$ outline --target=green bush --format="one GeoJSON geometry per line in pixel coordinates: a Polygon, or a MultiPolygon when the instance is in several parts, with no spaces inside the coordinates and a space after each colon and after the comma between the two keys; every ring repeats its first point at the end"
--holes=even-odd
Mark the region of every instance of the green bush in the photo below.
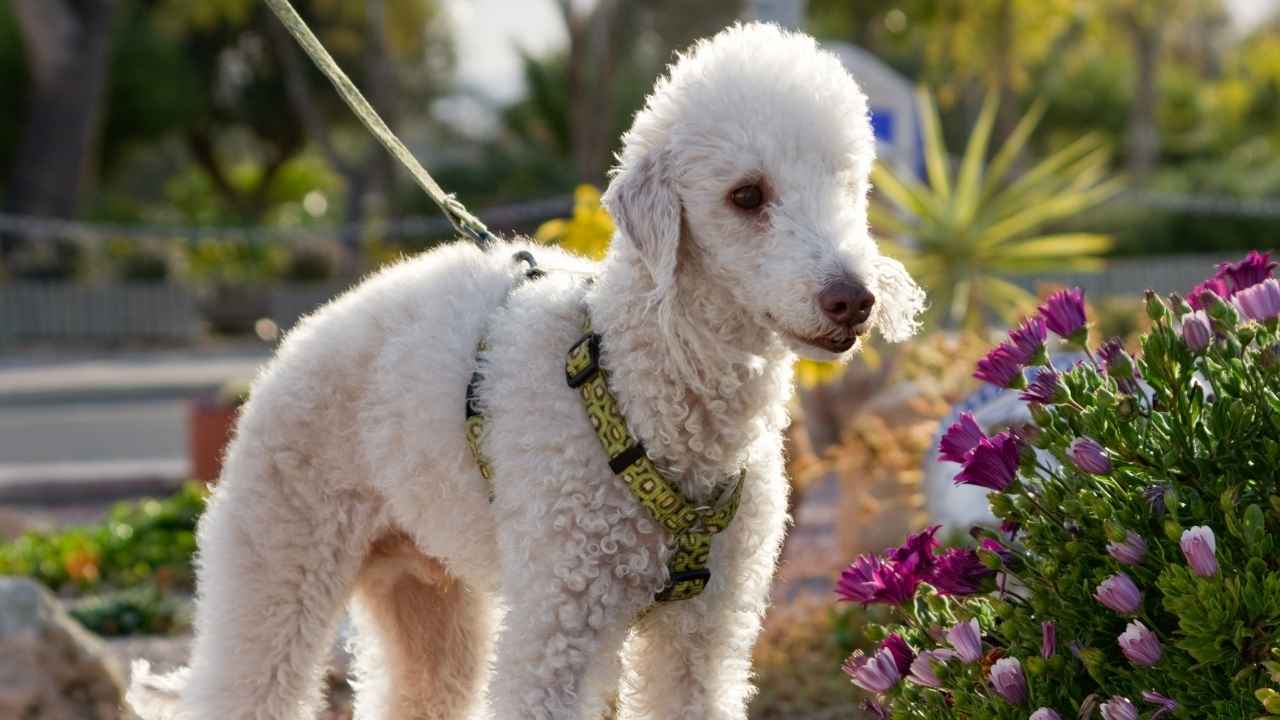
{"type": "Polygon", "coordinates": [[[92,596],[74,604],[69,611],[72,617],[88,629],[100,635],[111,637],[143,634],[154,635],[169,634],[187,624],[180,601],[151,585],[141,587],[92,596]]]}
{"type": "Polygon", "coordinates": [[[71,594],[136,588],[150,585],[160,589],[190,590],[195,582],[192,561],[196,544],[194,534],[197,520],[204,507],[205,495],[200,486],[192,484],[170,498],[117,504],[103,523],[51,532],[30,532],[0,546],[0,575],[27,576],[40,582],[56,592],[71,594]]]}
{"type": "Polygon", "coordinates": [[[1252,253],[1242,262],[1225,265],[1186,299],[1148,294],[1141,355],[1131,357],[1116,340],[1090,348],[1082,292],[1063,290],[979,363],[977,377],[1000,387],[1020,390],[1031,409],[1032,425],[988,436],[968,414],[945,432],[940,457],[963,466],[955,483],[985,488],[1000,529],[974,528],[981,548],[938,551],[934,527],[912,536],[900,548],[860,557],[842,574],[837,591],[845,599],[890,610],[894,621],[869,628],[879,647],[851,655],[844,669],[872,698],[878,717],[896,720],[1059,720],[1100,716],[1105,720],[1280,718],[1280,362],[1280,285],[1267,254],[1252,253]],[[1054,367],[1044,345],[1050,331],[1085,359],[1070,367],[1054,367]]]}

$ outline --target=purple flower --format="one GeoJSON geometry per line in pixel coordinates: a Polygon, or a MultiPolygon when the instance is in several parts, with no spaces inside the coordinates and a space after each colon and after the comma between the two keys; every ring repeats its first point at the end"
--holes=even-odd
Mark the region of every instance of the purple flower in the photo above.
{"type": "Polygon", "coordinates": [[[1212,325],[1206,313],[1202,309],[1182,316],[1180,323],[1180,331],[1183,339],[1190,350],[1196,353],[1203,352],[1209,345],[1213,338],[1212,325]]]}
{"type": "Polygon", "coordinates": [[[1022,373],[1022,363],[1019,357],[1019,353],[1009,345],[1002,343],[991,350],[988,354],[978,361],[976,371],[972,377],[1002,388],[1016,389],[1025,386],[1025,379],[1022,373]]]}
{"type": "Polygon", "coordinates": [[[872,715],[879,720],[889,720],[890,716],[888,711],[885,706],[873,700],[867,699],[861,706],[864,711],[872,715]]]}
{"type": "Polygon", "coordinates": [[[1041,654],[1042,658],[1047,659],[1051,658],[1056,652],[1056,624],[1050,621],[1042,622],[1042,641],[1041,654]]]}
{"type": "Polygon", "coordinates": [[[935,536],[941,525],[934,525],[909,536],[902,546],[885,550],[885,559],[894,565],[896,570],[902,575],[911,575],[921,578],[925,577],[933,567],[935,560],[934,552],[939,545],[935,536]]]}
{"type": "Polygon", "coordinates": [[[1280,281],[1273,279],[1269,279],[1264,282],[1247,288],[1236,294],[1233,301],[1236,307],[1245,318],[1259,322],[1264,323],[1280,315],[1280,281]]]}
{"type": "Polygon", "coordinates": [[[875,655],[869,656],[860,651],[856,651],[843,663],[842,670],[851,677],[854,684],[865,690],[876,693],[883,693],[895,686],[902,679],[891,651],[881,649],[875,655]]]}
{"type": "Polygon", "coordinates": [[[836,593],[840,599],[860,603],[864,606],[875,603],[902,604],[913,597],[920,578],[911,572],[903,572],[892,562],[888,562],[872,553],[860,556],[847,568],[842,572],[836,588],[836,593]]]}
{"type": "Polygon", "coordinates": [[[1103,447],[1096,441],[1086,436],[1076,438],[1070,445],[1068,451],[1074,465],[1081,470],[1088,473],[1098,475],[1105,475],[1111,471],[1112,465],[1103,447]]]}
{"type": "Polygon", "coordinates": [[[1020,705],[1025,703],[1027,698],[1027,683],[1018,658],[1007,657],[997,660],[992,666],[989,673],[990,681],[998,694],[1008,703],[1014,705],[1020,705]]]}
{"type": "Polygon", "coordinates": [[[1062,720],[1061,716],[1055,711],[1046,707],[1041,707],[1031,714],[1029,720],[1062,720]]]}
{"type": "Polygon", "coordinates": [[[977,662],[982,656],[982,647],[980,629],[977,619],[971,619],[966,622],[960,622],[948,631],[946,637],[948,642],[954,649],[960,660],[965,663],[977,662]]]}
{"type": "Polygon", "coordinates": [[[1203,282],[1193,288],[1187,297],[1187,301],[1194,310],[1203,310],[1212,305],[1215,299],[1220,298],[1225,299],[1229,297],[1231,292],[1226,281],[1218,277],[1214,277],[1203,282]]]}
{"type": "MultiPolygon", "coordinates": [[[[1272,272],[1279,264],[1270,260],[1271,252],[1261,253],[1255,250],[1250,252],[1244,259],[1235,263],[1220,263],[1214,278],[1228,282],[1230,292],[1234,294],[1263,282],[1272,276],[1272,272]]],[[[1225,299],[1227,295],[1221,295],[1225,299]]]]}
{"type": "Polygon", "coordinates": [[[941,681],[937,676],[933,663],[942,664],[957,655],[953,652],[948,650],[932,650],[923,652],[914,659],[911,664],[908,679],[922,686],[938,689],[942,687],[941,681]]]}
{"type": "Polygon", "coordinates": [[[983,438],[973,450],[966,461],[962,470],[954,479],[955,485],[973,485],[998,491],[1002,491],[1010,485],[1016,477],[1019,461],[1019,449],[1017,440],[1008,432],[1002,432],[989,438],[983,438]]]}
{"type": "Polygon", "coordinates": [[[987,437],[978,424],[972,413],[968,412],[962,412],[958,419],[944,434],[939,444],[940,458],[947,461],[962,464],[966,461],[969,455],[982,439],[987,437]]]}
{"type": "Polygon", "coordinates": [[[1138,716],[1138,711],[1135,705],[1125,697],[1114,696],[1106,702],[1103,702],[1100,707],[1101,713],[1103,720],[1137,720],[1138,716]]]}
{"type": "Polygon", "coordinates": [[[1128,615],[1134,613],[1139,607],[1143,597],[1141,592],[1126,573],[1117,573],[1107,578],[1099,584],[1094,596],[1101,604],[1122,615],[1128,615]]]}
{"type": "Polygon", "coordinates": [[[1020,393],[1020,398],[1025,401],[1043,404],[1051,404],[1062,400],[1063,391],[1060,386],[1058,373],[1048,369],[1042,369],[1034,375],[1034,379],[1027,388],[1020,393]]]}
{"type": "Polygon", "coordinates": [[[1162,655],[1162,647],[1158,638],[1144,625],[1140,622],[1135,620],[1127,625],[1126,629],[1118,638],[1118,642],[1125,657],[1137,666],[1148,667],[1158,662],[1162,655]]]}
{"type": "Polygon", "coordinates": [[[906,675],[909,671],[915,654],[910,647],[900,635],[892,633],[879,646],[879,650],[888,650],[893,658],[900,675],[906,675]]]}
{"type": "Polygon", "coordinates": [[[1180,539],[1180,548],[1193,572],[1200,577],[1210,577],[1216,575],[1218,571],[1218,564],[1216,558],[1216,541],[1212,529],[1206,526],[1195,526],[1183,532],[1180,539]]]}
{"type": "Polygon", "coordinates": [[[1021,527],[1017,521],[1006,519],[1001,522],[1000,527],[1000,531],[1008,536],[1011,541],[1015,538],[1021,527]]]}
{"type": "Polygon", "coordinates": [[[1044,347],[1047,336],[1047,329],[1044,321],[1039,317],[1034,316],[1024,320],[1019,327],[1010,332],[1008,346],[1013,349],[1021,364],[1038,364],[1044,361],[1044,347]]]}
{"type": "Polygon", "coordinates": [[[993,538],[988,537],[982,539],[979,543],[979,548],[992,553],[999,557],[1002,563],[1008,563],[1013,557],[1013,552],[1001,542],[993,538]]]}
{"type": "Polygon", "coordinates": [[[1084,303],[1084,291],[1078,287],[1073,289],[1059,291],[1051,295],[1038,309],[1048,329],[1063,339],[1079,344],[1083,344],[1086,319],[1084,303]]]}
{"type": "Polygon", "coordinates": [[[1121,341],[1117,338],[1112,338],[1104,343],[1099,349],[1098,353],[1102,368],[1107,375],[1118,381],[1123,389],[1130,392],[1137,387],[1132,384],[1135,370],[1132,357],[1125,350],[1121,341]]]}
{"type": "Polygon", "coordinates": [[[1160,709],[1156,710],[1151,716],[1151,720],[1155,720],[1173,712],[1178,708],[1178,703],[1173,699],[1154,691],[1142,691],[1142,697],[1146,702],[1158,705],[1160,709]]]}
{"type": "Polygon", "coordinates": [[[1152,514],[1158,518],[1162,517],[1166,510],[1166,503],[1165,496],[1169,486],[1161,484],[1157,484],[1145,488],[1143,492],[1144,497],[1152,514]]]}
{"type": "Polygon", "coordinates": [[[1134,566],[1141,564],[1146,556],[1148,548],[1144,539],[1136,533],[1127,529],[1124,541],[1119,543],[1108,543],[1107,552],[1115,559],[1122,564],[1134,566]]]}
{"type": "Polygon", "coordinates": [[[1079,720],[1088,720],[1097,708],[1098,702],[1098,698],[1096,694],[1090,694],[1081,703],[1078,713],[1079,720]]]}
{"type": "Polygon", "coordinates": [[[960,548],[950,548],[938,557],[932,572],[926,580],[937,589],[939,594],[945,596],[962,596],[975,594],[980,591],[983,581],[994,573],[981,563],[976,553],[972,550],[960,548]]]}

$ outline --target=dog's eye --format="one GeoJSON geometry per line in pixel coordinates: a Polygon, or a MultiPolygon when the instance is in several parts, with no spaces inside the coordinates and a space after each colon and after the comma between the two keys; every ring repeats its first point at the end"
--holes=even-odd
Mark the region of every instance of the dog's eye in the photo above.
{"type": "Polygon", "coordinates": [[[744,186],[734,189],[730,194],[730,199],[735,206],[744,210],[754,210],[759,208],[763,204],[764,198],[764,194],[762,188],[758,185],[753,184],[744,186]]]}

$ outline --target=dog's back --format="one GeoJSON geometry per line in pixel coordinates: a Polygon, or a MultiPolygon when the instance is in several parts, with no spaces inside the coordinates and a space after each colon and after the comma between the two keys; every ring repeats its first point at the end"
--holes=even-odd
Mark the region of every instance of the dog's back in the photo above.
{"type": "MultiPolygon", "coordinates": [[[[591,264],[552,248],[511,242],[486,253],[459,241],[382,270],[303,320],[285,339],[274,358],[253,385],[199,531],[196,637],[190,668],[159,677],[144,663],[135,664],[128,702],[144,720],[220,720],[249,717],[278,719],[312,717],[319,694],[320,666],[345,603],[355,597],[363,634],[407,636],[372,638],[358,660],[369,684],[393,674],[387,666],[445,652],[411,636],[429,628],[390,627],[443,602],[487,614],[478,597],[467,597],[434,557],[458,569],[465,586],[494,590],[498,569],[487,486],[473,465],[463,437],[464,392],[477,364],[477,345],[527,267],[511,256],[525,248],[550,267],[589,269],[591,264]],[[422,529],[438,543],[425,548],[404,534],[402,528],[422,529]],[[419,578],[403,568],[440,567],[440,572],[419,578]],[[397,648],[413,650],[413,658],[394,657],[397,648]],[[397,553],[373,552],[394,545],[397,553]]],[[[487,637],[450,651],[486,657],[487,637]]],[[[389,688],[367,696],[382,704],[397,693],[389,688]]],[[[385,707],[368,707],[377,716],[399,716],[385,707]]],[[[420,668],[405,668],[404,678],[421,675],[420,668]]],[[[441,614],[431,622],[451,622],[441,614]]]]}

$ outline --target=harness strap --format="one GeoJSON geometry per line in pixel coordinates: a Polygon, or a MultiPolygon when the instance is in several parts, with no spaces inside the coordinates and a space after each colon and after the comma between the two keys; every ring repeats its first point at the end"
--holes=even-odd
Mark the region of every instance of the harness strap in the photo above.
{"type": "MultiPolygon", "coordinates": [[[[713,505],[695,505],[664,477],[647,454],[642,443],[632,435],[607,382],[607,373],[600,365],[600,336],[591,332],[589,319],[584,324],[585,335],[571,347],[566,358],[566,383],[581,395],[588,418],[608,458],[611,471],[621,478],[636,499],[675,539],[668,565],[669,578],[666,585],[655,597],[656,602],[671,602],[695,597],[703,592],[711,576],[708,566],[712,537],[730,526],[740,503],[746,471],[741,471],[732,487],[725,490],[713,505]]],[[[485,419],[478,402],[478,386],[482,376],[478,366],[466,389],[465,439],[482,476],[489,484],[489,500],[494,500],[493,471],[483,451],[485,419]]],[[[530,264],[524,278],[534,279],[542,275],[529,253],[518,253],[514,259],[530,264]]],[[[479,355],[487,348],[483,339],[476,350],[479,355]]]]}
{"type": "Polygon", "coordinates": [[[714,506],[697,506],[666,480],[646,453],[642,443],[632,435],[614,397],[607,384],[607,374],[599,365],[600,339],[588,326],[586,335],[571,348],[566,358],[566,380],[569,386],[579,391],[592,426],[610,460],[610,466],[654,519],[675,537],[675,545],[669,564],[669,582],[655,598],[659,603],[695,597],[703,591],[711,575],[708,565],[712,537],[730,525],[739,505],[745,476],[745,468],[739,475],[736,482],[714,506]]]}

